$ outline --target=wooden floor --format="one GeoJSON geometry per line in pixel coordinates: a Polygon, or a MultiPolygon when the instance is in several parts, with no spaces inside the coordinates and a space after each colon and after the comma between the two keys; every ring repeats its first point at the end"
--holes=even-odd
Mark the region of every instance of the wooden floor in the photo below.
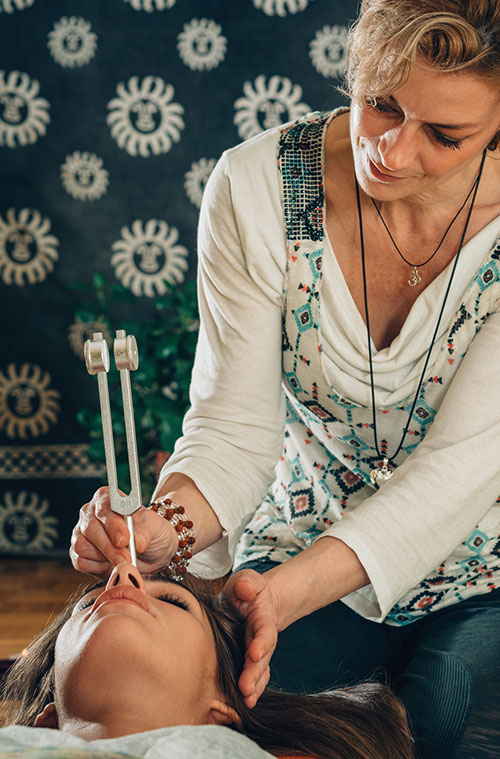
{"type": "Polygon", "coordinates": [[[33,637],[45,627],[48,621],[62,609],[69,596],[82,585],[88,584],[93,579],[75,571],[68,560],[58,559],[24,559],[0,557],[0,660],[14,658],[23,650],[33,637]]]}

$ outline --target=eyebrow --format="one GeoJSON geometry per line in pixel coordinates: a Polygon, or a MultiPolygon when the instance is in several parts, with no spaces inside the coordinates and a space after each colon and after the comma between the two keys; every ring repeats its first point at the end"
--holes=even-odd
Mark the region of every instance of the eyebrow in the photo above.
{"type": "MultiPolygon", "coordinates": [[[[433,122],[427,122],[429,126],[449,130],[457,130],[466,129],[479,126],[478,124],[473,122],[469,122],[461,124],[445,124],[433,122]]],[[[400,105],[394,96],[390,95],[388,99],[394,103],[397,107],[401,109],[400,105]]]]}

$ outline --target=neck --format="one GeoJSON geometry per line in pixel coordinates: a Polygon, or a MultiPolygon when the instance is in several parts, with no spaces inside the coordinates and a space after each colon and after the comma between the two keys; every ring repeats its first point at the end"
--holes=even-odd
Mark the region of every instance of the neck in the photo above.
{"type": "Polygon", "coordinates": [[[116,705],[107,709],[100,708],[98,717],[65,716],[60,722],[60,730],[88,741],[116,738],[121,736],[149,731],[182,724],[201,724],[197,720],[182,718],[178,715],[169,713],[165,710],[155,714],[150,702],[147,709],[141,711],[136,702],[132,706],[116,705]]]}
{"type": "Polygon", "coordinates": [[[128,713],[124,715],[114,715],[112,719],[108,720],[104,719],[94,722],[77,718],[65,721],[61,727],[61,731],[75,736],[87,741],[115,738],[130,734],[144,732],[166,726],[164,719],[161,724],[153,724],[149,718],[142,719],[133,714],[128,713]]]}

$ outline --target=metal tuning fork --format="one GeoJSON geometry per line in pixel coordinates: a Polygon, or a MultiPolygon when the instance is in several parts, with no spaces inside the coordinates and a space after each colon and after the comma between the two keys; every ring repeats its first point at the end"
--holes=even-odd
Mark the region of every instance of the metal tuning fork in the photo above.
{"type": "Polygon", "coordinates": [[[85,342],[84,355],[87,370],[90,375],[97,375],[103,434],[111,510],[125,517],[130,536],[129,549],[133,564],[137,569],[137,560],[132,515],[142,506],[139,468],[130,375],[130,371],[135,371],[139,364],[139,358],[136,339],[133,335],[127,335],[125,330],[117,330],[113,346],[114,360],[120,374],[131,489],[128,495],[121,494],[118,489],[117,473],[107,373],[110,367],[110,358],[107,344],[101,331],[94,333],[92,339],[85,342]]]}

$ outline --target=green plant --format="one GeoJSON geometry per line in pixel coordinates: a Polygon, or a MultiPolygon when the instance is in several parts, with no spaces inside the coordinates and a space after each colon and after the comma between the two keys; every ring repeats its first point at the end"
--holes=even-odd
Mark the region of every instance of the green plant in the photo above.
{"type": "MultiPolygon", "coordinates": [[[[127,288],[116,282],[110,283],[99,273],[94,275],[92,284],[74,283],[73,289],[79,291],[81,300],[75,312],[75,318],[81,322],[83,333],[88,324],[87,338],[98,323],[107,337],[111,356],[112,352],[111,338],[117,329],[123,329],[136,337],[139,351],[139,367],[131,375],[138,449],[144,500],[149,499],[155,483],[157,455],[162,452],[171,453],[176,440],[182,433],[182,421],[189,404],[189,385],[198,332],[198,314],[195,282],[186,282],[180,287],[166,283],[167,293],[147,303],[140,317],[130,318],[130,314],[137,312],[138,300],[127,288]]],[[[112,360],[108,376],[119,485],[124,489],[129,488],[128,465],[119,376],[112,360]]],[[[86,430],[90,439],[88,454],[93,461],[104,461],[104,450],[100,412],[98,408],[96,387],[96,407],[78,410],[77,420],[86,430]]]]}

